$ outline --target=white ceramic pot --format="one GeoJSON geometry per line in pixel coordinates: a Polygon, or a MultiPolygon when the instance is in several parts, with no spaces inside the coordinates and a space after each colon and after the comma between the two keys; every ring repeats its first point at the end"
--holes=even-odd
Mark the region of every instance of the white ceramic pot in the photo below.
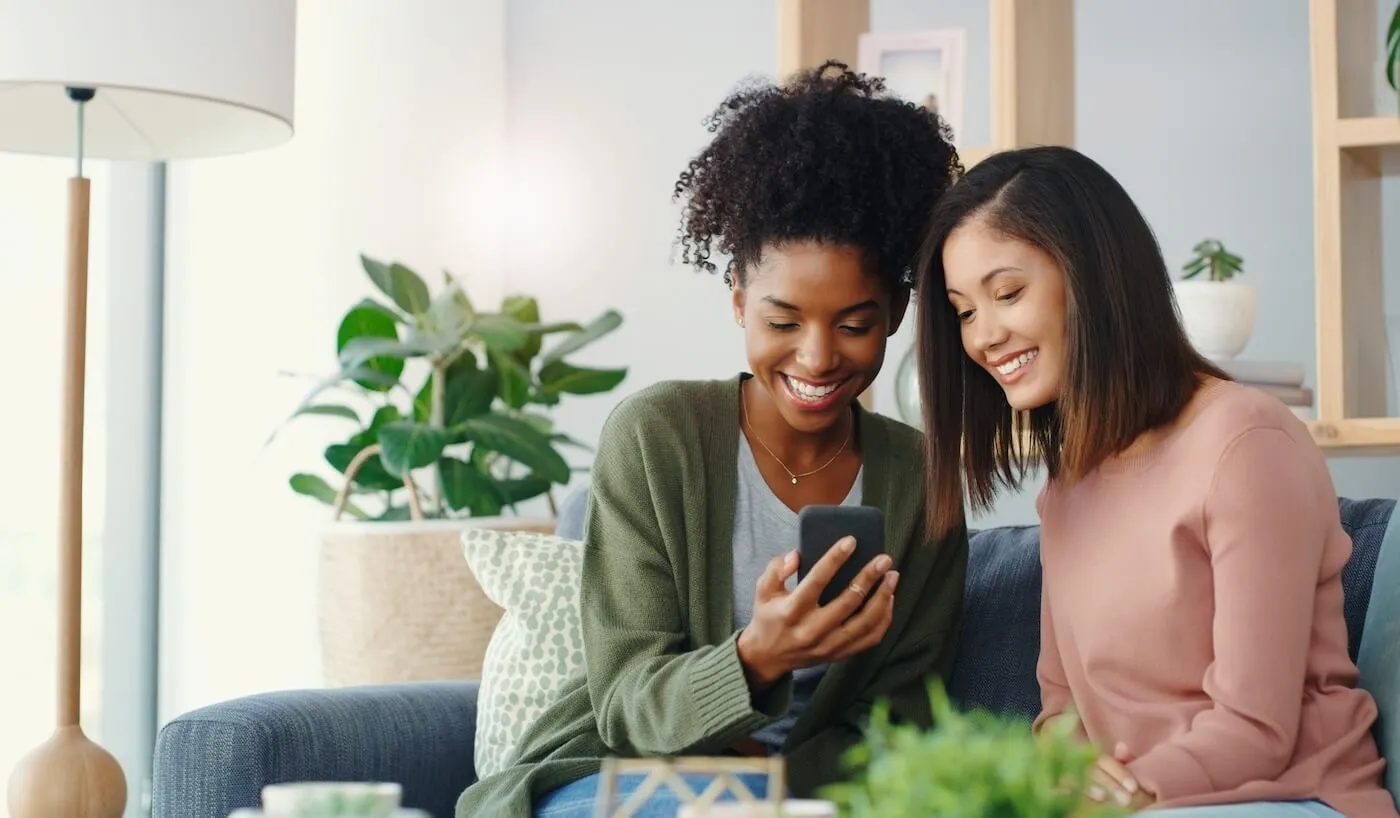
{"type": "Polygon", "coordinates": [[[391,818],[401,804],[402,786],[391,782],[291,782],[264,786],[261,793],[263,815],[274,818],[391,818]]]}
{"type": "Polygon", "coordinates": [[[1229,360],[1237,356],[1249,342],[1254,326],[1256,310],[1256,294],[1252,286],[1233,281],[1175,280],[1175,294],[1185,331],[1194,347],[1206,357],[1219,361],[1229,360]]]}
{"type": "Polygon", "coordinates": [[[681,806],[676,818],[836,818],[838,812],[834,803],[826,800],[808,799],[786,799],[778,809],[768,802],[754,803],[731,803],[715,804],[704,808],[691,804],[681,806]]]}

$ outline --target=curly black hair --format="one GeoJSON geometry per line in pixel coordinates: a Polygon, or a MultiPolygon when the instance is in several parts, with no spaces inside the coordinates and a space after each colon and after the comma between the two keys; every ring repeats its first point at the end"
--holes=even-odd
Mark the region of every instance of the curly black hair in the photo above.
{"type": "Polygon", "coordinates": [[[780,85],[755,80],[740,86],[705,120],[708,131],[718,134],[678,177],[672,200],[686,198],[679,235],[685,263],[714,274],[716,267],[710,258],[713,249],[730,257],[724,278],[731,285],[758,261],[766,245],[790,241],[820,241],[858,248],[893,291],[912,287],[911,270],[932,206],[963,171],[948,125],[934,112],[888,94],[883,80],[850,71],[845,63],[831,60],[780,85]]]}

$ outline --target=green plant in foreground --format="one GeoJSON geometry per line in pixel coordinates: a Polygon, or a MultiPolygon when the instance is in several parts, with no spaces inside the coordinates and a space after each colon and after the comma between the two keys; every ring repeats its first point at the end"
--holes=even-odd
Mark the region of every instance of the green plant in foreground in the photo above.
{"type": "Polygon", "coordinates": [[[546,411],[566,396],[611,392],[626,377],[626,368],[597,369],[572,365],[565,358],[615,330],[623,320],[616,311],[606,311],[586,326],[571,322],[542,324],[536,299],[519,294],[505,298],[499,312],[479,312],[457,281],[445,272],[443,289],[434,296],[419,275],[403,265],[360,257],[370,281],[391,303],[368,298],[351,307],[337,326],[338,371],[317,383],[290,417],[315,416],[345,419],[356,425],[351,435],[324,450],[324,460],[340,475],[335,486],[309,471],[295,474],[288,480],[293,491],[332,504],[352,459],[375,443],[381,450],[364,461],[353,479],[345,512],[358,519],[401,520],[410,516],[404,476],[413,473],[425,517],[490,516],[569,481],[572,470],[559,451],[562,444],[588,448],[558,432],[546,411]],[[319,402],[327,391],[339,391],[345,401],[319,402]],[[423,481],[415,471],[431,467],[431,480],[423,481]],[[366,512],[366,499],[376,504],[379,513],[366,512]],[[544,349],[549,336],[560,337],[544,349]]]}
{"type": "Polygon", "coordinates": [[[1209,271],[1209,280],[1223,282],[1243,273],[1243,261],[1240,257],[1229,252],[1218,239],[1205,239],[1192,248],[1194,255],[1182,268],[1185,279],[1191,279],[1203,272],[1209,271]]]}
{"type": "Polygon", "coordinates": [[[852,780],[829,786],[819,795],[835,802],[846,818],[1095,818],[1114,818],[1128,814],[1119,807],[1091,802],[1082,795],[1099,753],[1094,747],[1085,744],[1076,736],[1077,719],[1063,718],[1049,724],[1037,735],[1024,720],[1003,718],[982,710],[963,712],[953,707],[941,685],[936,683],[929,689],[935,727],[926,731],[914,725],[891,723],[886,703],[875,706],[863,742],[850,750],[846,760],[857,773],[852,780]]]}

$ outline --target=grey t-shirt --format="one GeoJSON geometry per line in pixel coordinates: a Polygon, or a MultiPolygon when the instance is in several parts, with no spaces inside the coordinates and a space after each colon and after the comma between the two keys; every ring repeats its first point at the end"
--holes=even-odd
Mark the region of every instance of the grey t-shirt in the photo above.
{"type": "MultiPolygon", "coordinates": [[[[799,541],[798,514],[786,506],[770,489],[758,468],[753,450],[742,432],[739,436],[738,481],[733,536],[733,616],[736,629],[745,627],[752,619],[757,581],[772,559],[796,548],[799,541]]],[[[753,738],[766,744],[776,751],[781,747],[789,731],[805,707],[826,669],[825,665],[794,670],[794,689],[792,706],[784,716],[754,733],[753,738]]],[[[858,472],[850,490],[842,505],[860,505],[863,465],[858,472]]],[[[788,580],[787,587],[792,591],[797,581],[795,576],[788,580]]]]}

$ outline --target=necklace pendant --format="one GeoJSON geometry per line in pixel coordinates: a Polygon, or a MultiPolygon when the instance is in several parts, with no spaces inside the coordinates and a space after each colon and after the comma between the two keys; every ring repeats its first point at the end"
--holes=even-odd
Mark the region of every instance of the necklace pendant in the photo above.
{"type": "Polygon", "coordinates": [[[795,478],[795,476],[791,478],[791,483],[795,485],[798,481],[796,476],[795,478]]]}

